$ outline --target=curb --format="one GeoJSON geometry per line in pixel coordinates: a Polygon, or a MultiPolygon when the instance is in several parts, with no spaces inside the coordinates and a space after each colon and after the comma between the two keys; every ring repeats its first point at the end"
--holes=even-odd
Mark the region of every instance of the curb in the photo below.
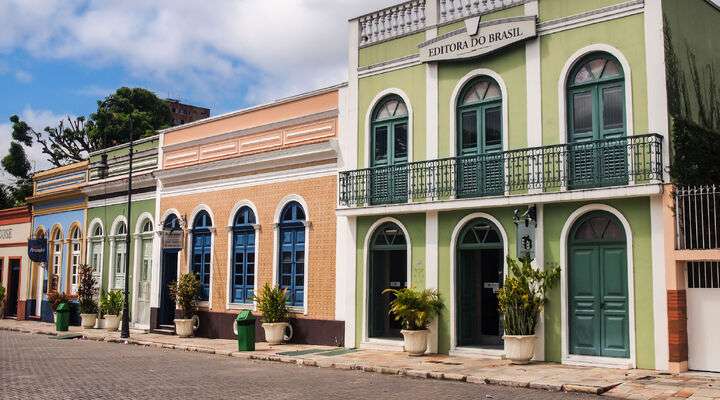
{"type": "MultiPolygon", "coordinates": [[[[607,386],[596,386],[577,384],[566,384],[535,382],[486,377],[442,372],[378,366],[364,364],[338,363],[328,360],[317,360],[277,355],[214,349],[205,347],[190,346],[130,339],[126,340],[113,337],[82,334],[81,340],[91,340],[100,342],[115,343],[201,353],[232,357],[247,360],[276,362],[308,367],[330,368],[340,370],[351,370],[389,375],[394,375],[418,379],[426,379],[441,380],[473,384],[522,388],[552,392],[582,393],[600,395],[622,384],[618,383],[607,386]]],[[[34,331],[26,329],[7,327],[0,327],[0,331],[8,331],[32,334],[41,334],[51,336],[57,336],[57,332],[34,331]]]]}

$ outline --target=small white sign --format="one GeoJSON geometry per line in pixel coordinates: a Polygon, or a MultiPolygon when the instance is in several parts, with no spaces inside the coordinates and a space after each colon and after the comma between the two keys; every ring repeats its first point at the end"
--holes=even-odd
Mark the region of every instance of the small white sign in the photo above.
{"type": "Polygon", "coordinates": [[[490,53],[518,42],[526,40],[537,36],[537,16],[523,16],[504,19],[482,23],[479,16],[465,20],[465,28],[457,30],[419,44],[421,62],[430,62],[446,60],[473,58],[490,53]]]}

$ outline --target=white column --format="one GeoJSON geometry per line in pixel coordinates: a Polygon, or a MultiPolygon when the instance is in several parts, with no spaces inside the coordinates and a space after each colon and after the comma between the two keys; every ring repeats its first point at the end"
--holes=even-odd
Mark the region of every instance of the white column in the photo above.
{"type": "MultiPolygon", "coordinates": [[[[425,63],[426,79],[426,159],[430,160],[438,158],[438,63],[425,63]]],[[[437,37],[437,30],[436,26],[438,17],[438,0],[427,0],[426,5],[426,26],[432,27],[425,31],[425,36],[426,40],[432,39],[437,37]]]]}
{"type": "Polygon", "coordinates": [[[358,50],[359,28],[357,19],[349,22],[348,63],[348,86],[344,98],[345,105],[346,104],[344,121],[341,120],[343,130],[339,133],[341,145],[341,156],[343,168],[350,170],[358,168],[357,150],[360,143],[358,143],[358,101],[359,81],[358,74],[359,54],[358,50]]]}
{"type": "MultiPolygon", "coordinates": [[[[426,288],[431,289],[438,289],[439,268],[438,257],[438,240],[439,220],[437,211],[428,211],[426,214],[426,243],[425,250],[426,258],[425,262],[426,266],[426,274],[425,278],[426,284],[426,288]]],[[[430,333],[428,339],[428,353],[437,353],[438,349],[438,321],[437,317],[432,323],[430,327],[430,333]]]]}
{"type": "Polygon", "coordinates": [[[337,216],[336,267],[336,320],[344,320],[345,324],[344,342],[346,348],[356,348],[356,338],[355,331],[357,315],[355,311],[357,303],[356,298],[357,285],[356,278],[356,267],[357,263],[356,250],[357,237],[356,236],[356,217],[351,217],[337,216]]]}
{"type": "MultiPolygon", "coordinates": [[[[526,61],[525,59],[526,75],[527,123],[526,130],[528,147],[538,147],[542,146],[542,117],[541,74],[540,43],[540,37],[527,41],[525,45],[526,61]]],[[[538,15],[538,2],[536,0],[525,3],[524,10],[525,15],[529,16],[538,15]]],[[[532,179],[537,179],[543,167],[537,159],[536,162],[531,165],[532,179]]],[[[529,193],[541,193],[542,189],[534,188],[530,188],[529,193]]]]}
{"type": "MultiPolygon", "coordinates": [[[[669,161],[669,122],[666,80],[666,68],[664,44],[664,24],[661,0],[650,0],[645,2],[645,14],[644,12],[647,79],[648,125],[650,133],[657,133],[663,136],[663,159],[665,166],[669,161]]],[[[673,229],[663,225],[663,205],[661,196],[655,196],[651,201],[651,235],[653,282],[653,301],[655,360],[655,368],[659,370],[669,370],[669,350],[667,304],[666,269],[664,245],[665,229],[673,229]]],[[[668,183],[670,178],[668,171],[663,171],[663,180],[668,183]]]]}

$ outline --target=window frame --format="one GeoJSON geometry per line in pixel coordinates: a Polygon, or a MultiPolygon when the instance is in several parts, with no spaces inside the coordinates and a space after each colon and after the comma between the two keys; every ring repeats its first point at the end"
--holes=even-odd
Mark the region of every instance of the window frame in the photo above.
{"type": "Polygon", "coordinates": [[[254,304],[253,297],[257,288],[258,257],[257,246],[258,248],[257,217],[252,207],[248,205],[243,205],[235,213],[230,227],[231,243],[229,263],[229,304],[234,305],[245,306],[254,304]],[[242,273],[238,274],[237,269],[236,260],[239,250],[244,254],[243,259],[242,273]],[[238,240],[241,235],[252,236],[252,245],[246,241],[242,246],[238,246],[238,240]],[[248,273],[248,254],[253,254],[253,274],[248,273]],[[242,275],[242,285],[236,285],[236,279],[239,274],[242,275]],[[239,286],[244,295],[239,298],[235,297],[239,286]],[[247,278],[252,274],[253,280],[252,286],[247,284],[247,278]],[[238,220],[243,215],[243,222],[238,220]]]}
{"type": "Polygon", "coordinates": [[[287,290],[288,294],[288,298],[287,303],[290,308],[307,310],[307,294],[309,269],[308,262],[309,235],[307,218],[308,216],[306,207],[297,200],[291,200],[284,204],[279,214],[277,219],[276,256],[277,258],[275,279],[279,287],[287,290]],[[283,236],[286,232],[291,233],[293,237],[290,244],[291,250],[291,268],[290,273],[283,273],[283,254],[285,245],[283,236]],[[303,271],[302,272],[303,284],[301,285],[302,295],[299,300],[297,294],[298,289],[297,280],[298,275],[297,270],[298,262],[302,262],[303,271]],[[289,275],[290,279],[290,285],[283,285],[283,275],[289,275]],[[287,220],[283,217],[289,209],[293,209],[291,219],[287,220]],[[302,231],[303,239],[302,243],[297,242],[297,234],[302,231]],[[301,219],[297,219],[297,210],[301,210],[304,213],[301,219]],[[302,260],[298,260],[297,251],[303,251],[302,260]]]}
{"type": "Polygon", "coordinates": [[[210,302],[211,298],[212,285],[213,239],[213,219],[209,211],[202,209],[197,213],[193,219],[193,225],[190,233],[189,242],[189,258],[188,256],[189,271],[197,274],[203,290],[200,300],[202,302],[210,302]],[[196,272],[196,264],[195,260],[197,243],[201,240],[206,241],[201,247],[199,268],[196,272]],[[200,227],[198,223],[204,216],[206,219],[200,227]],[[205,285],[205,274],[208,278],[208,283],[205,285]]]}
{"type": "Polygon", "coordinates": [[[410,127],[410,110],[408,105],[402,97],[396,94],[388,94],[376,103],[371,114],[370,125],[370,147],[369,151],[370,167],[375,167],[390,166],[408,163],[410,159],[410,140],[411,136],[410,127]],[[386,118],[378,119],[377,115],[382,108],[390,101],[397,101],[404,105],[407,112],[405,115],[386,118]],[[376,159],[376,151],[377,139],[376,131],[384,127],[387,131],[386,138],[386,156],[384,161],[376,159]],[[396,130],[403,125],[405,126],[405,157],[396,157],[396,151],[395,147],[396,139],[396,130]]]}

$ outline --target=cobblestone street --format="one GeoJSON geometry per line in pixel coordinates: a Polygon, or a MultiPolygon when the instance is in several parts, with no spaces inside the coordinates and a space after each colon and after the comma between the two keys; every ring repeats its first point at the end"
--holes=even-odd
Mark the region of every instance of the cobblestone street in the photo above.
{"type": "Polygon", "coordinates": [[[589,399],[595,396],[570,394],[442,381],[424,380],[355,371],[342,371],[239,359],[216,355],[89,341],[52,339],[45,336],[0,331],[0,399],[96,399],[100,398],[135,399],[160,398],[185,399],[221,399],[243,398],[282,399],[471,399],[589,399]]]}

